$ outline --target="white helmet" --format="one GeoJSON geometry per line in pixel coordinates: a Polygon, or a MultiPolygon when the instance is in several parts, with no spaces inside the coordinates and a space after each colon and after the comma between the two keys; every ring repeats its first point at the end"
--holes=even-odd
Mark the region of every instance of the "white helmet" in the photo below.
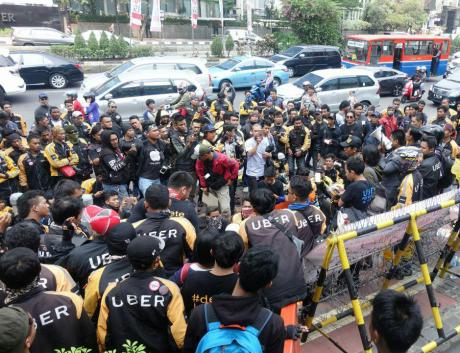
{"type": "Polygon", "coordinates": [[[301,84],[304,86],[310,86],[311,85],[310,81],[305,81],[301,84]]]}
{"type": "Polygon", "coordinates": [[[177,89],[179,93],[185,93],[187,91],[188,87],[188,85],[186,81],[180,81],[177,85],[177,89]]]}

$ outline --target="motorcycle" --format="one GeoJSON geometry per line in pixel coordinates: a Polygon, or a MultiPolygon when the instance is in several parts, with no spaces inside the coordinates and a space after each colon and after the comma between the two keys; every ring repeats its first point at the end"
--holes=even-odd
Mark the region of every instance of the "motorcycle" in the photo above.
{"type": "Polygon", "coordinates": [[[425,91],[421,89],[421,82],[417,83],[415,83],[413,79],[409,79],[406,83],[403,89],[401,100],[402,103],[419,101],[422,97],[425,91]]]}
{"type": "Polygon", "coordinates": [[[263,81],[254,85],[253,85],[250,91],[251,95],[251,99],[261,105],[265,102],[267,95],[268,97],[267,91],[264,85],[263,81]]]}
{"type": "Polygon", "coordinates": [[[421,82],[425,82],[426,80],[427,75],[426,72],[427,71],[426,66],[417,66],[416,71],[416,75],[420,76],[421,82]]]}

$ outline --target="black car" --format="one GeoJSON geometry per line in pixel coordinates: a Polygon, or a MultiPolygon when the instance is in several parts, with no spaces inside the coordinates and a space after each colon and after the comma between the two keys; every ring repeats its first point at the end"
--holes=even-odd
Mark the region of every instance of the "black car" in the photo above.
{"type": "Polygon", "coordinates": [[[379,82],[380,88],[380,96],[386,95],[399,96],[402,94],[402,90],[409,76],[403,72],[397,70],[392,68],[379,66],[356,66],[350,69],[366,70],[370,72],[375,79],[379,82]]]}
{"type": "Polygon", "coordinates": [[[40,51],[33,51],[20,50],[9,53],[10,55],[19,66],[19,71],[20,75],[28,86],[41,85],[49,85],[53,88],[60,89],[66,87],[67,85],[79,82],[83,80],[84,76],[81,65],[75,62],[56,55],[40,51]]]}
{"type": "Polygon", "coordinates": [[[288,67],[290,77],[303,75],[312,71],[331,68],[341,68],[341,56],[339,47],[320,45],[308,45],[306,46],[297,46],[291,47],[282,53],[273,56],[269,59],[276,63],[282,64],[288,67]]]}
{"type": "Polygon", "coordinates": [[[440,104],[443,99],[449,99],[450,106],[455,107],[457,103],[460,103],[460,70],[457,70],[450,75],[446,78],[441,80],[430,87],[428,94],[428,99],[436,104],[440,104]]]}

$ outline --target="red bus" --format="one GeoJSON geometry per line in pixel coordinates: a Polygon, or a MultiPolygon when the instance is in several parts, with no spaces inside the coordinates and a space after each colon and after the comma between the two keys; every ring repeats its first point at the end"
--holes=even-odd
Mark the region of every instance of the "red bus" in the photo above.
{"type": "Polygon", "coordinates": [[[415,74],[417,66],[425,66],[429,76],[432,71],[432,63],[435,75],[441,75],[445,73],[451,47],[451,39],[437,36],[421,35],[404,35],[389,34],[387,35],[350,35],[346,37],[346,48],[342,60],[343,66],[348,67],[360,65],[387,66],[402,71],[409,75],[415,74]],[[437,52],[437,58],[433,59],[437,52]]]}

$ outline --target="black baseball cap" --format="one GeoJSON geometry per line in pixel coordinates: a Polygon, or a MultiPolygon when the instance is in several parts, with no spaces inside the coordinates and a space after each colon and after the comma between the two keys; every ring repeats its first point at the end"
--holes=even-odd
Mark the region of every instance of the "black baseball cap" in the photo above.
{"type": "Polygon", "coordinates": [[[164,242],[158,238],[149,236],[140,236],[131,241],[127,249],[127,255],[130,262],[134,269],[147,269],[155,260],[159,256],[161,251],[164,247],[164,242]]]}
{"type": "Polygon", "coordinates": [[[136,232],[134,228],[131,223],[127,222],[122,222],[109,230],[105,236],[106,243],[110,254],[119,256],[126,255],[128,246],[136,237],[136,232]]]}
{"type": "Polygon", "coordinates": [[[340,146],[343,147],[354,147],[358,148],[361,147],[362,143],[361,139],[355,136],[351,135],[349,135],[346,141],[340,143],[340,146]]]}

